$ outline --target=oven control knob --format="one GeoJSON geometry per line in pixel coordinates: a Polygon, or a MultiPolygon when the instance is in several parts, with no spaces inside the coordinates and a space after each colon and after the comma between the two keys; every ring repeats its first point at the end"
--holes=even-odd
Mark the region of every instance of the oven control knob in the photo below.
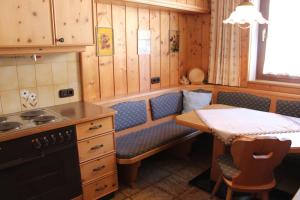
{"type": "Polygon", "coordinates": [[[64,137],[61,132],[59,133],[58,134],[58,141],[59,143],[63,143],[64,141],[64,137]]]}
{"type": "Polygon", "coordinates": [[[37,138],[32,140],[32,144],[35,149],[41,149],[42,148],[42,144],[40,140],[37,138]]]}
{"type": "Polygon", "coordinates": [[[50,135],[50,140],[53,145],[55,145],[57,140],[55,135],[53,134],[50,135]]]}
{"type": "Polygon", "coordinates": [[[70,131],[66,131],[65,133],[67,141],[70,141],[71,139],[71,135],[70,131]]]}
{"type": "Polygon", "coordinates": [[[43,144],[45,147],[49,146],[49,141],[47,137],[45,135],[43,138],[43,144]]]}

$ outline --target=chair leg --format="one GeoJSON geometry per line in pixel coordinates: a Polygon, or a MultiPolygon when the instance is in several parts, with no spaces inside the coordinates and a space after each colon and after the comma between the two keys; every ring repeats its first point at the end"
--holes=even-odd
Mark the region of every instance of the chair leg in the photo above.
{"type": "Polygon", "coordinates": [[[226,200],[231,200],[232,198],[232,194],[233,192],[231,188],[229,186],[227,189],[226,200]]]}
{"type": "Polygon", "coordinates": [[[262,194],[262,200],[269,200],[269,195],[268,191],[264,191],[266,192],[262,192],[261,196],[262,194]]]}
{"type": "Polygon", "coordinates": [[[213,189],[211,194],[211,198],[213,198],[216,194],[222,182],[222,176],[219,176],[219,177],[213,189]]]}

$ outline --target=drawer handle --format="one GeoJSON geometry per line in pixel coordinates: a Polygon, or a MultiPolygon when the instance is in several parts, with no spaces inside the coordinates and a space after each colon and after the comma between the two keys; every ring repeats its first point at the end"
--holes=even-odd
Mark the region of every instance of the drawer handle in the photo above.
{"type": "Polygon", "coordinates": [[[101,165],[103,166],[100,166],[96,168],[93,169],[94,173],[95,172],[99,171],[105,168],[105,165],[101,165]]]}
{"type": "Polygon", "coordinates": [[[105,185],[104,186],[100,188],[96,188],[95,191],[98,192],[105,190],[105,189],[109,186],[105,185]]]}
{"type": "Polygon", "coordinates": [[[90,148],[90,150],[97,150],[103,147],[104,145],[102,143],[101,145],[97,145],[93,147],[90,148]]]}
{"type": "Polygon", "coordinates": [[[96,130],[103,127],[102,126],[100,123],[100,125],[96,125],[89,128],[89,130],[96,130]]]}

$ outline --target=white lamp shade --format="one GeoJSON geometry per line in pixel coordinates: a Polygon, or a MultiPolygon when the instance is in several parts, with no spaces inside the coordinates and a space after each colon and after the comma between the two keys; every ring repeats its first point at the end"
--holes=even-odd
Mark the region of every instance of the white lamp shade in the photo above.
{"type": "Polygon", "coordinates": [[[222,22],[225,24],[251,24],[255,23],[262,24],[267,24],[268,22],[262,15],[254,6],[252,3],[248,2],[249,3],[243,3],[236,7],[236,10],[233,12],[231,14],[227,19],[222,22]]]}

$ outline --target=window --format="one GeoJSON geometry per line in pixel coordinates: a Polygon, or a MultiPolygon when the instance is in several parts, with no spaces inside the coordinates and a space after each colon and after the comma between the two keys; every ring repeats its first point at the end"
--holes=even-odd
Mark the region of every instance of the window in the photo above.
{"type": "Polygon", "coordinates": [[[276,0],[272,1],[268,0],[261,0],[260,9],[264,17],[269,20],[269,25],[259,25],[258,36],[258,49],[256,79],[261,80],[281,81],[284,82],[300,83],[300,28],[299,24],[300,14],[299,10],[300,4],[300,0],[280,1],[276,0]]]}

